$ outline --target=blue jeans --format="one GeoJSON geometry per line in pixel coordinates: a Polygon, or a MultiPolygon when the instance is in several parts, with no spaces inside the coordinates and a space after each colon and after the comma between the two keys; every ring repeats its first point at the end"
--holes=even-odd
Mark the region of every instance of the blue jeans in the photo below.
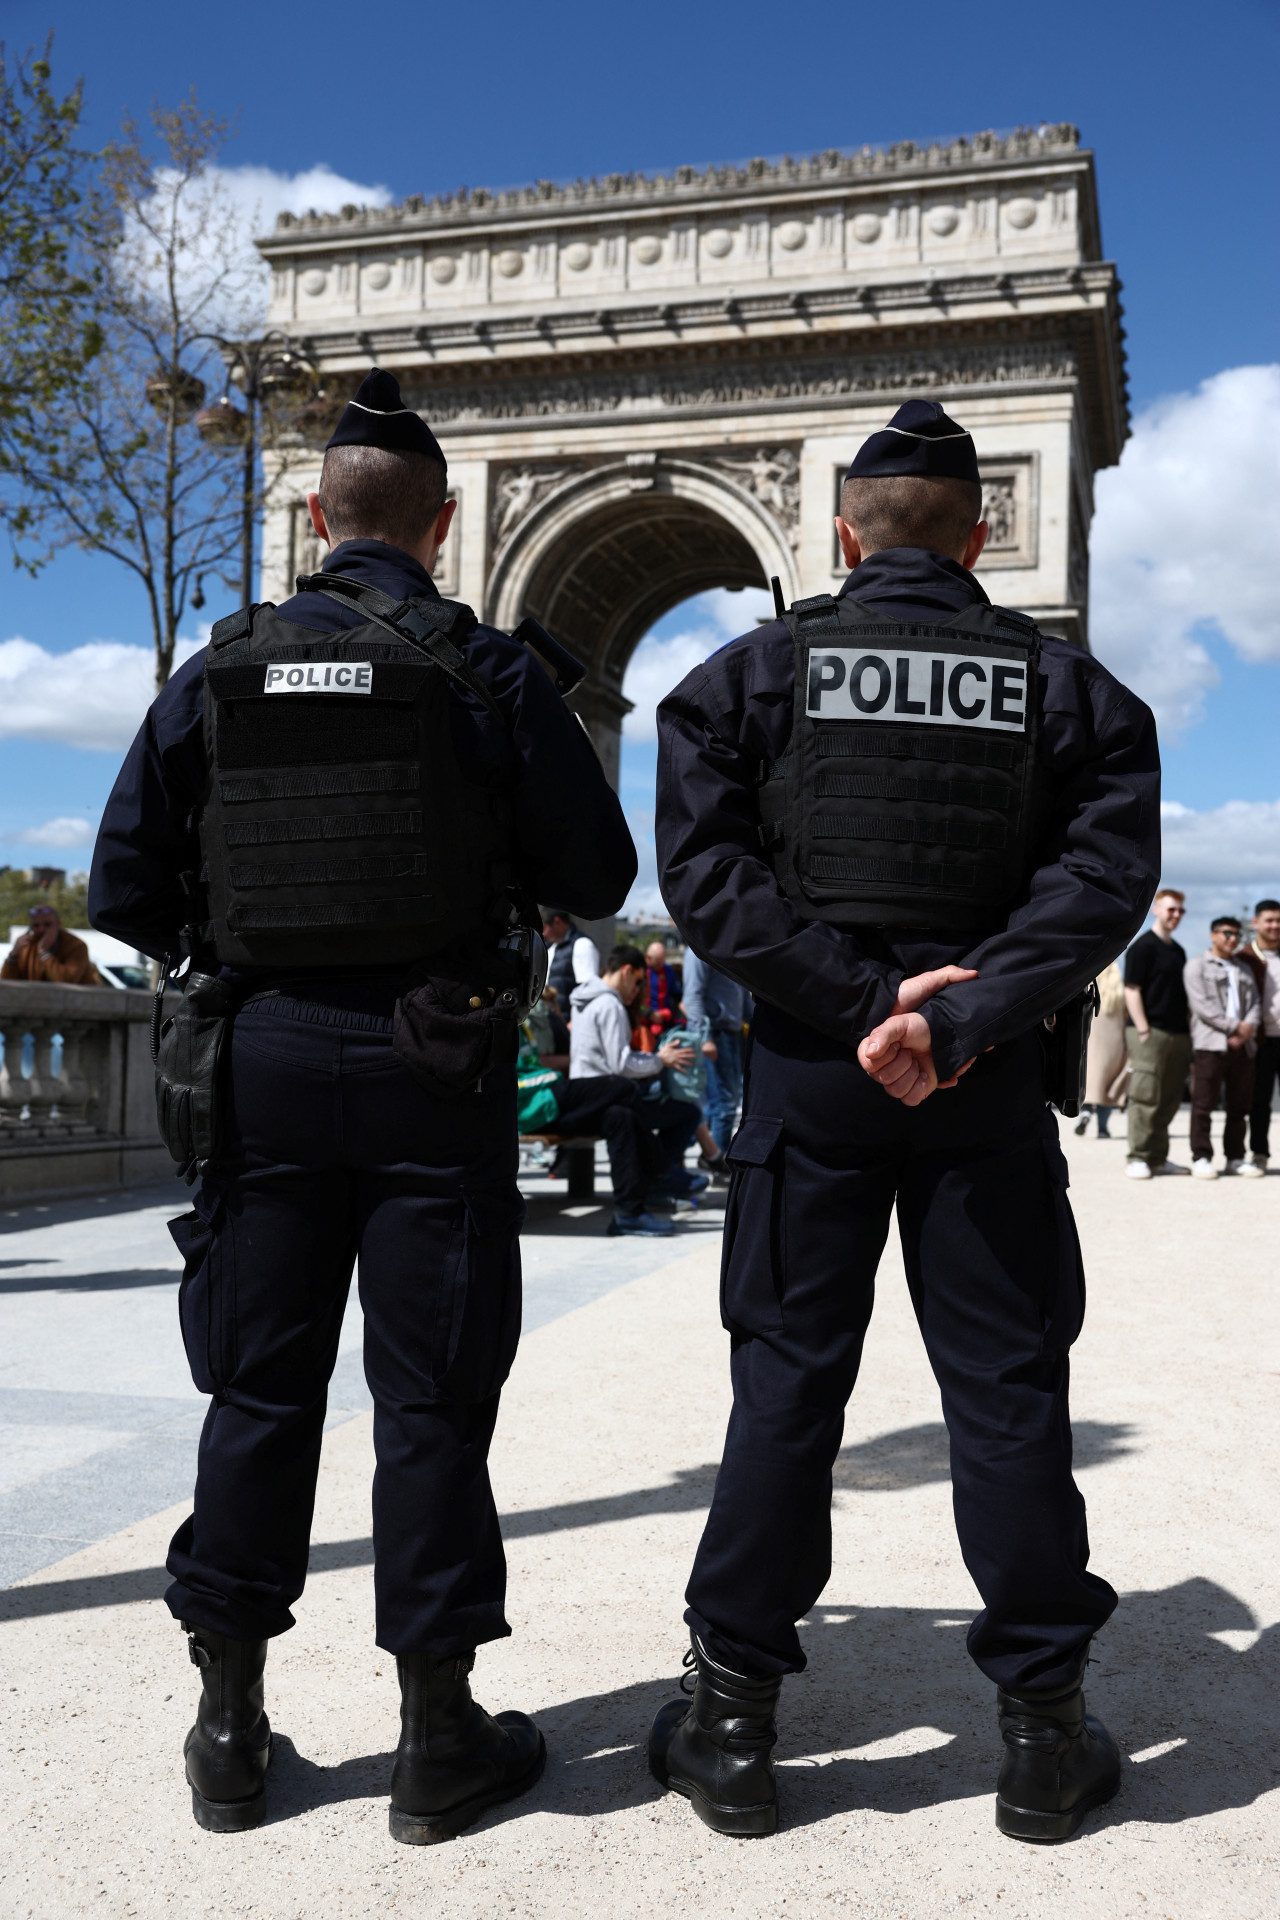
{"type": "Polygon", "coordinates": [[[717,1049],[716,1060],[707,1059],[707,1076],[705,1118],[713,1137],[722,1149],[727,1148],[733,1132],[743,1088],[743,1068],[741,1035],[739,1030],[713,1030],[712,1037],[717,1049]]]}

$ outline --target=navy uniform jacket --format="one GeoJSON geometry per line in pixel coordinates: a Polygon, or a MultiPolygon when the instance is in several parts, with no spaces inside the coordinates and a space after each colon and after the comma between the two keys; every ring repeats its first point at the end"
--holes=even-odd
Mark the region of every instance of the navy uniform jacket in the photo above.
{"type": "MultiPolygon", "coordinates": [[[[765,1001],[850,1048],[891,1013],[901,978],[951,962],[978,968],[978,979],[945,988],[920,1009],[931,1028],[939,1078],[989,1047],[1028,1031],[1093,980],[1142,926],[1159,878],[1159,758],[1153,715],[1095,659],[1068,641],[1045,635],[1038,674],[1043,724],[1038,758],[1052,799],[1033,874],[1004,923],[983,937],[858,928],[856,934],[810,918],[782,892],[760,846],[755,793],[762,763],[777,762],[788,746],[793,715],[794,643],[787,626],[776,620],[729,644],[688,676],[658,707],[659,757],[656,838],[662,893],[677,924],[694,949],[765,1001]]],[[[899,547],[876,553],[852,572],[841,591],[888,619],[942,620],[987,597],[971,573],[940,553],[899,547]]]]}
{"type": "MultiPolygon", "coordinates": [[[[478,699],[451,683],[455,740],[461,766],[471,780],[512,793],[522,879],[535,898],[556,900],[588,920],[618,911],[636,875],[636,854],[621,807],[577,719],[567,709],[542,666],[523,647],[492,628],[480,626],[462,642],[467,660],[511,725],[503,726],[478,699]]],[[[105,809],[94,853],[89,889],[91,924],[158,958],[178,953],[178,931],[186,917],[178,875],[200,867],[193,812],[200,804],[208,777],[203,732],[203,648],[181,667],[154,701],[126,757],[105,809]]],[[[438,597],[428,573],[406,552],[377,540],[350,540],[331,550],[322,569],[359,580],[396,598],[438,597]]],[[[330,632],[363,624],[360,612],[312,592],[288,599],[279,612],[309,629],[330,632]]],[[[370,930],[370,965],[376,968],[376,928],[370,930]]]]}

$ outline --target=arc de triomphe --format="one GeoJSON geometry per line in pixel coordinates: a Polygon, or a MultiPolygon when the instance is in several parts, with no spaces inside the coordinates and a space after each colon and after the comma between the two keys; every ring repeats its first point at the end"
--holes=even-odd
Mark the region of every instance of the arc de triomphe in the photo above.
{"type": "MultiPolygon", "coordinates": [[[[503,628],[530,611],[591,665],[578,701],[609,768],[616,771],[626,662],[652,622],[683,599],[713,586],[763,586],[777,573],[789,598],[834,587],[842,577],[831,526],[839,478],[859,442],[911,393],[941,399],[976,436],[993,533],[979,573],[993,597],[1034,614],[1044,626],[1086,644],[1087,548],[1094,471],[1116,461],[1128,429],[1118,278],[1102,256],[1093,161],[1070,126],[935,146],[823,153],[810,159],[552,185],[281,219],[261,248],[271,267],[270,323],[303,340],[332,387],[348,392],[373,363],[391,369],[442,440],[460,509],[437,583],[503,628]]],[[[301,496],[318,482],[319,451],[298,443],[274,457],[283,464],[264,538],[263,595],[283,599],[295,573],[319,563],[301,496]]]]}

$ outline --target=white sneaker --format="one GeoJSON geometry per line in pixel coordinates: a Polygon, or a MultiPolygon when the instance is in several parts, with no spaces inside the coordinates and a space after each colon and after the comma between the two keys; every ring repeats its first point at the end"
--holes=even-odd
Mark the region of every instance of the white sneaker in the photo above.
{"type": "MultiPolygon", "coordinates": [[[[1211,1159],[1199,1159],[1193,1162],[1191,1169],[1192,1175],[1198,1178],[1210,1180],[1218,1178],[1218,1172],[1211,1159]]],[[[1228,1162],[1228,1171],[1233,1170],[1228,1162]]]]}
{"type": "Polygon", "coordinates": [[[1152,1170],[1146,1161],[1135,1159],[1127,1160],[1125,1171],[1128,1178],[1139,1180],[1148,1180],[1152,1178],[1152,1170]]]}
{"type": "Polygon", "coordinates": [[[1265,1176],[1265,1166],[1240,1160],[1227,1161],[1226,1169],[1228,1173],[1247,1178],[1259,1178],[1265,1176]]]}
{"type": "Polygon", "coordinates": [[[1170,1160],[1166,1160],[1154,1169],[1155,1173],[1161,1175],[1185,1175],[1189,1173],[1190,1169],[1170,1160]]]}

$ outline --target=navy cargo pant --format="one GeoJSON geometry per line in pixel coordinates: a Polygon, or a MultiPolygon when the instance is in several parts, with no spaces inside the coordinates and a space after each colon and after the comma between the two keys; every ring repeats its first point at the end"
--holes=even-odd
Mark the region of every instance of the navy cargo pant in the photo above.
{"type": "Polygon", "coordinates": [[[776,1011],[760,1005],[753,1030],[743,1122],[733,1142],[722,1274],[722,1317],[732,1337],[733,1406],[713,1501],[688,1588],[686,1618],[724,1665],[759,1676],[804,1670],[796,1624],[817,1600],[830,1575],[832,1470],[873,1304],[875,1275],[895,1205],[912,1302],[939,1388],[950,1442],[954,1513],[963,1557],[984,1604],[967,1637],[980,1670],[1005,1688],[1050,1688],[1073,1677],[1081,1650],[1117,1604],[1113,1588],[1089,1571],[1084,1501],[1072,1478],[1068,1351],[1082,1324],[1085,1285],[1056,1124],[1045,1107],[1034,1035],[983,1055],[955,1089],[937,1092],[914,1111],[893,1100],[860,1069],[854,1055],[776,1011]]]}
{"type": "Polygon", "coordinates": [[[304,1583],[326,1398],[353,1267],[358,1259],[366,1376],[375,1403],[374,1574],[378,1643],[390,1652],[458,1653],[504,1635],[505,1559],[486,1465],[500,1394],[520,1336],[520,1273],[514,1071],[493,1070],[478,1093],[437,1101],[413,1081],[391,1052],[389,1002],[371,989],[332,987],[324,1000],[277,999],[249,1005],[235,1019],[230,1074],[232,1121],[227,1170],[204,1181],[193,1211],[171,1224],[186,1265],[180,1298],[182,1332],[195,1384],[212,1397],[200,1445],[194,1511],[172,1539],[167,1600],[174,1616],[237,1638],[265,1638],[288,1630],[304,1583]]]}

